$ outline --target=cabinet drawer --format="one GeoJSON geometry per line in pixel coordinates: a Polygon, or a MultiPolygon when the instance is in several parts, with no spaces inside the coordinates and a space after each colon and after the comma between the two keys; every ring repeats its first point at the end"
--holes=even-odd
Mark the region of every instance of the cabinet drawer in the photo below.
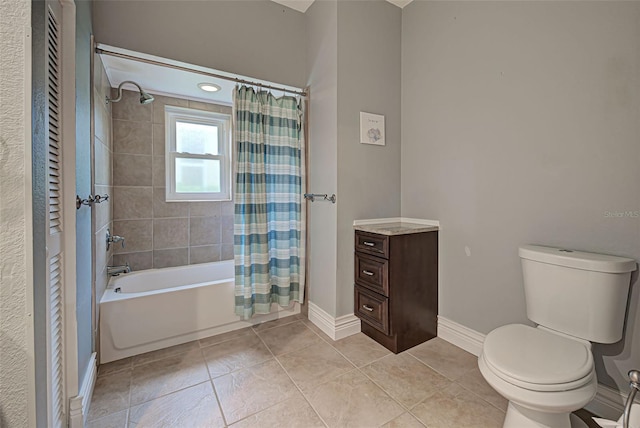
{"type": "Polygon", "coordinates": [[[367,287],[378,293],[388,296],[389,294],[388,267],[388,261],[380,258],[358,253],[355,254],[354,271],[354,277],[357,284],[367,287]]]}
{"type": "Polygon", "coordinates": [[[389,252],[389,240],[387,236],[383,235],[369,233],[360,231],[356,231],[355,236],[355,251],[362,252],[381,257],[388,258],[389,252]]]}
{"type": "Polygon", "coordinates": [[[355,310],[357,316],[362,320],[378,330],[388,334],[389,330],[389,313],[388,298],[368,291],[356,285],[355,290],[355,310]]]}

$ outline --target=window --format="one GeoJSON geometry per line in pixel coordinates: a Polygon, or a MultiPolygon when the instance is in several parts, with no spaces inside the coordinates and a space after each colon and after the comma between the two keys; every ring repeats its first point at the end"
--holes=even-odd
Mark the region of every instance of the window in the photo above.
{"type": "Polygon", "coordinates": [[[231,119],[229,115],[177,107],[165,106],[166,134],[166,153],[165,157],[166,167],[166,201],[177,201],[231,200],[231,119]]]}

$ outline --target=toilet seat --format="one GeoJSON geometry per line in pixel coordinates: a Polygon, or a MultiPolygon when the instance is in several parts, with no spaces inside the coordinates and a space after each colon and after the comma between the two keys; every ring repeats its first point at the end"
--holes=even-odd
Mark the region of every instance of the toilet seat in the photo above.
{"type": "Polygon", "coordinates": [[[486,336],[483,347],[483,359],[487,366],[496,376],[513,385],[527,390],[545,392],[574,390],[581,387],[592,381],[595,375],[593,357],[588,344],[540,329],[520,324],[512,324],[497,328],[486,336]]]}

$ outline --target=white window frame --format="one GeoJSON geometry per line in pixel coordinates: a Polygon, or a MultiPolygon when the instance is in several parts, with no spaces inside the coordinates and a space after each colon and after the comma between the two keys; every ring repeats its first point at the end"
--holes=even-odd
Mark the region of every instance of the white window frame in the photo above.
{"type": "Polygon", "coordinates": [[[165,106],[165,144],[166,202],[189,201],[227,201],[231,200],[231,115],[222,113],[218,113],[173,106],[165,106]],[[175,167],[177,158],[192,159],[205,159],[220,160],[220,192],[200,192],[180,193],[176,192],[176,171],[175,167]],[[218,148],[219,152],[217,155],[201,154],[194,154],[182,152],[176,152],[176,121],[218,126],[218,148]]]}

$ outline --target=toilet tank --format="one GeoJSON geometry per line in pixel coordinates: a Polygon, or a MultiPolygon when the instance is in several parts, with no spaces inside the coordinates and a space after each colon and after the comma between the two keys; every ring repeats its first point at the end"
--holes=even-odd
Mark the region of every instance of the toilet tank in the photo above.
{"type": "Polygon", "coordinates": [[[533,245],[526,245],[519,248],[519,253],[522,263],[527,314],[530,320],[547,328],[579,338],[598,343],[614,343],[620,340],[622,336],[631,272],[636,269],[636,260],[620,257],[533,245]]]}

